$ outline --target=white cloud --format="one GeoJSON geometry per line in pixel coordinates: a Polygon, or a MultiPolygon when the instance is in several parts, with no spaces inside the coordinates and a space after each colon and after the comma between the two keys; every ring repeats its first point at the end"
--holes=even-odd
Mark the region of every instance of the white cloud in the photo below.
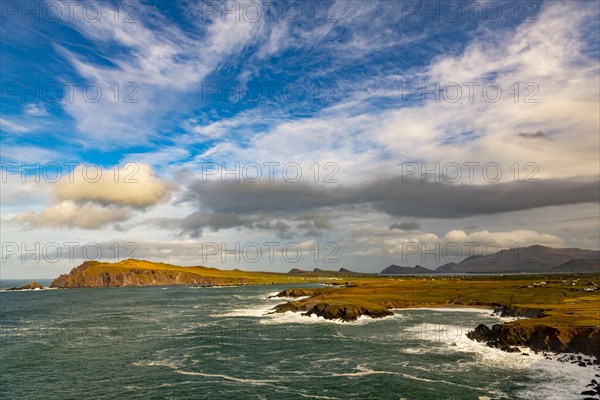
{"type": "Polygon", "coordinates": [[[170,191],[174,186],[156,178],[153,172],[149,166],[141,164],[129,163],[118,169],[109,170],[100,168],[95,165],[79,165],[70,173],[64,173],[61,179],[57,182],[45,182],[37,184],[38,189],[46,187],[50,189],[52,201],[52,205],[38,212],[30,210],[14,215],[10,220],[29,229],[44,227],[58,228],[63,227],[76,227],[86,229],[96,229],[101,228],[111,223],[124,222],[132,217],[132,211],[143,209],[165,202],[170,198],[170,191]]]}
{"type": "Polygon", "coordinates": [[[75,101],[63,101],[64,108],[76,121],[76,126],[86,137],[94,140],[94,146],[128,147],[134,139],[137,144],[155,135],[160,119],[168,112],[182,111],[181,106],[189,107],[189,99],[185,95],[197,89],[200,82],[228,56],[239,51],[249,43],[253,42],[263,29],[262,24],[236,22],[222,23],[218,19],[207,25],[199,26],[199,31],[204,32],[202,37],[190,35],[173,24],[150,7],[144,8],[147,13],[139,16],[147,17],[133,23],[127,23],[113,17],[115,12],[105,3],[101,20],[94,23],[75,18],[73,27],[104,50],[112,62],[111,66],[99,65],[63,47],[58,48],[82,77],[89,83],[98,84],[102,89],[102,94],[96,102],[87,101],[81,96],[75,96],[75,101]],[[119,93],[115,100],[115,84],[119,84],[119,93]],[[121,52],[110,51],[115,46],[122,48],[121,52]]]}
{"type": "Polygon", "coordinates": [[[422,231],[412,232],[401,231],[370,225],[355,228],[350,231],[349,240],[344,246],[349,253],[359,255],[379,256],[383,254],[396,255],[414,255],[417,248],[424,253],[428,251],[439,258],[446,256],[445,252],[449,252],[448,256],[455,256],[457,248],[460,254],[467,255],[472,254],[479,255],[516,247],[524,247],[536,244],[554,247],[564,246],[564,240],[555,235],[538,232],[534,230],[517,230],[492,232],[485,230],[468,233],[459,229],[454,229],[440,236],[434,233],[422,231]]]}
{"type": "Polygon", "coordinates": [[[61,181],[52,185],[52,194],[58,201],[73,201],[78,203],[91,202],[106,205],[128,206],[138,208],[145,208],[168,200],[170,184],[156,178],[151,168],[145,164],[129,163],[116,170],[101,169],[94,165],[88,168],[84,165],[77,166],[70,176],[64,176],[61,181]]]}
{"type": "Polygon", "coordinates": [[[54,228],[67,227],[73,227],[85,229],[96,229],[111,223],[120,222],[130,217],[130,211],[122,208],[108,208],[92,204],[80,204],[70,201],[63,201],[39,212],[29,211],[18,215],[13,218],[13,221],[30,229],[36,229],[46,227],[54,228]]]}
{"type": "Polygon", "coordinates": [[[49,115],[48,112],[45,107],[42,103],[30,103],[24,106],[24,111],[27,115],[36,117],[45,116],[49,115]]]}
{"type": "Polygon", "coordinates": [[[9,120],[5,118],[0,118],[0,128],[1,130],[13,133],[24,133],[29,132],[33,129],[31,128],[23,125],[9,120]]]}

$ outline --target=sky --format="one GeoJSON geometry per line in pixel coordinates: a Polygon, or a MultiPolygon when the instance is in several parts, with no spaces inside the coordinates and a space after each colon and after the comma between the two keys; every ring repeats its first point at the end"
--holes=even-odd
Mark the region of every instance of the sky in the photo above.
{"type": "Polygon", "coordinates": [[[285,272],[295,267],[378,272],[390,264],[434,267],[475,254],[492,254],[501,249],[538,244],[554,247],[600,248],[600,3],[596,1],[492,1],[466,2],[368,1],[228,2],[182,1],[61,2],[49,1],[4,1],[0,3],[1,63],[0,112],[2,279],[55,277],[88,260],[118,261],[133,258],[187,265],[285,272]]]}

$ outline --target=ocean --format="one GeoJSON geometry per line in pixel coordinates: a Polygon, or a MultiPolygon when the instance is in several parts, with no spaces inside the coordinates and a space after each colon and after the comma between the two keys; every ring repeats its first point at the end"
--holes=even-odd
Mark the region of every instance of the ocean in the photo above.
{"type": "MultiPolygon", "coordinates": [[[[580,393],[599,370],[566,363],[524,350],[528,355],[504,352],[467,339],[465,334],[481,323],[492,324],[505,320],[491,315],[491,311],[478,309],[426,309],[394,310],[394,315],[381,319],[362,318],[354,323],[327,321],[317,317],[303,317],[295,313],[265,314],[271,307],[288,300],[267,298],[286,288],[299,286],[270,285],[238,287],[202,287],[183,286],[49,290],[14,292],[0,291],[0,397],[4,399],[31,398],[64,399],[153,399],[417,399],[584,399],[580,393]]],[[[3,288],[30,282],[1,282],[3,288]]]]}

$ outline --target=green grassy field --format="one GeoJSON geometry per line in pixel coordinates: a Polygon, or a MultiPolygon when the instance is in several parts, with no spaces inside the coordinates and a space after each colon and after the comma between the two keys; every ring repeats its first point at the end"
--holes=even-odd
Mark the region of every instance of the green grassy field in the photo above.
{"type": "Polygon", "coordinates": [[[420,307],[483,307],[490,308],[495,304],[530,309],[541,309],[547,316],[540,319],[522,320],[518,323],[538,323],[543,322],[553,326],[587,326],[600,327],[600,290],[587,291],[600,286],[600,274],[562,274],[560,275],[537,275],[434,277],[401,277],[395,278],[373,277],[347,279],[350,287],[335,287],[316,290],[315,294],[309,298],[293,302],[298,310],[307,310],[319,303],[359,307],[365,307],[370,309],[420,307]]]}

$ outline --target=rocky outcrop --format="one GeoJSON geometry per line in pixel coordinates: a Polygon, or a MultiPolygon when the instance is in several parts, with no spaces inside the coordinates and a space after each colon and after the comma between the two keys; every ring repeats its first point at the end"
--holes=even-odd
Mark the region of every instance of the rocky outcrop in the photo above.
{"type": "Polygon", "coordinates": [[[276,313],[282,313],[290,311],[295,312],[302,312],[302,316],[307,316],[316,315],[331,320],[341,320],[347,322],[356,321],[360,316],[365,315],[374,318],[378,318],[393,315],[393,312],[382,306],[372,305],[368,306],[353,304],[344,304],[325,302],[309,302],[303,300],[286,303],[276,306],[272,311],[276,313]]]}
{"type": "Polygon", "coordinates": [[[319,289],[307,288],[297,288],[295,289],[287,289],[282,291],[274,296],[270,296],[269,298],[287,297],[290,298],[310,296],[318,294],[321,292],[319,289]]]}
{"type": "Polygon", "coordinates": [[[547,316],[542,309],[524,308],[515,307],[511,306],[506,306],[496,303],[492,303],[494,310],[493,314],[502,317],[527,318],[541,318],[547,316]]]}
{"type": "Polygon", "coordinates": [[[507,323],[493,325],[491,329],[485,325],[481,324],[467,334],[470,339],[487,343],[488,346],[497,348],[507,351],[520,351],[514,346],[526,346],[535,351],[548,351],[558,353],[581,353],[594,356],[600,360],[600,328],[594,327],[553,327],[542,324],[507,323]]]}
{"type": "Polygon", "coordinates": [[[345,322],[356,321],[360,316],[365,315],[374,318],[378,318],[393,315],[393,312],[383,307],[368,307],[350,304],[346,305],[322,303],[317,303],[305,312],[303,315],[308,316],[315,315],[332,320],[340,319],[345,322]]]}
{"type": "Polygon", "coordinates": [[[22,287],[14,287],[6,290],[12,291],[29,290],[35,290],[44,289],[44,287],[35,281],[30,284],[26,285],[22,287]]]}

